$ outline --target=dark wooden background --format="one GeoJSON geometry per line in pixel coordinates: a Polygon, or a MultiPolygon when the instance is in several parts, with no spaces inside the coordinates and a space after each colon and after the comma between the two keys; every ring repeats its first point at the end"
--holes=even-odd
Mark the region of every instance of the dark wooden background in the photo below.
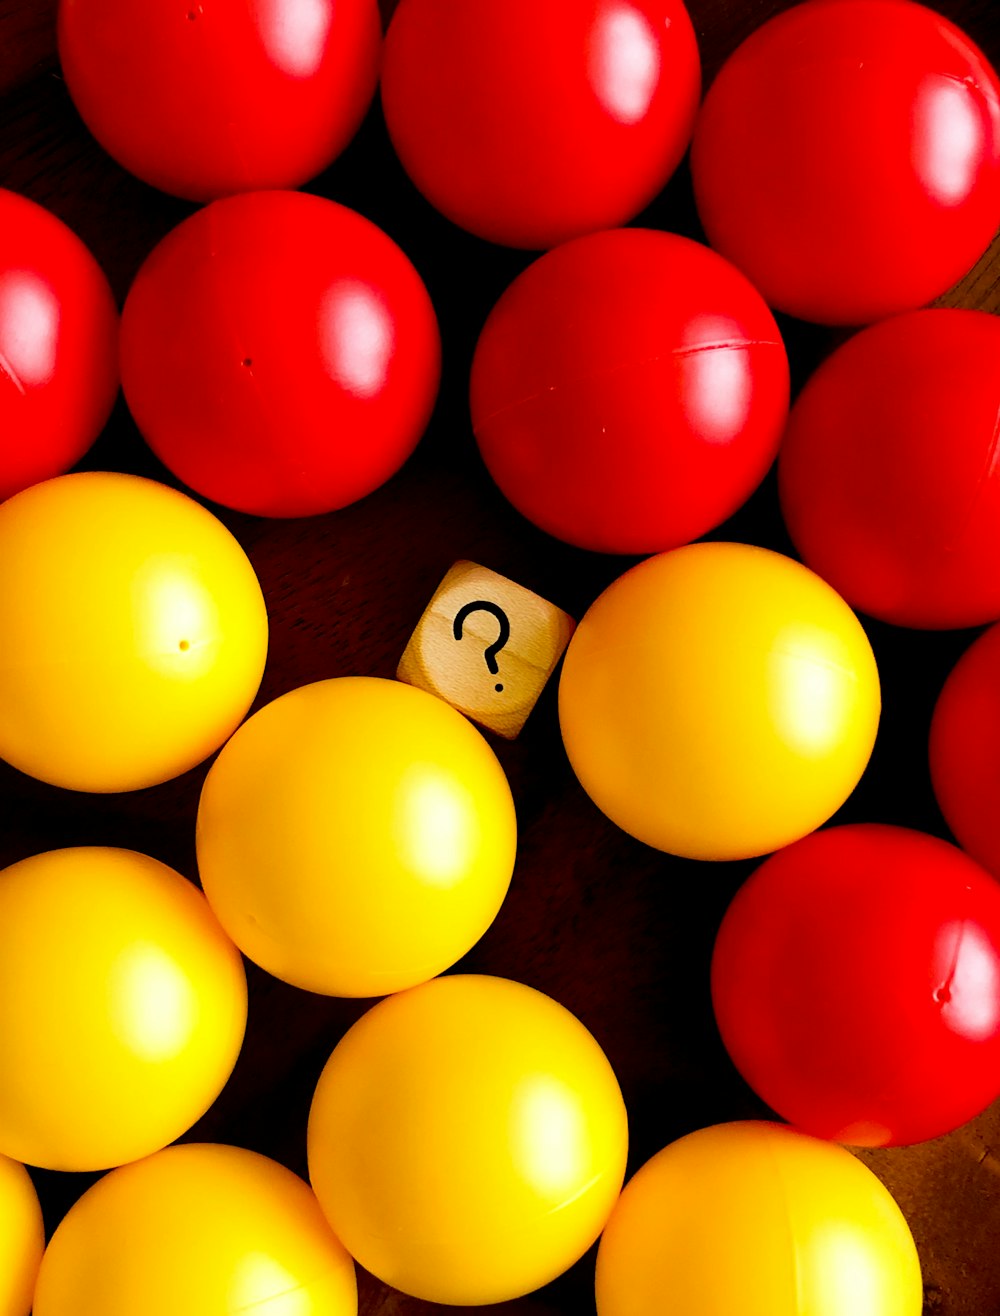
{"type": "MultiPolygon", "coordinates": [[[[467,415],[466,383],[476,336],[494,300],[531,257],[490,246],[454,229],[417,195],[393,156],[376,102],[353,145],[309,189],[354,207],[384,228],[406,251],[426,281],[440,317],[444,347],[444,384],[431,426],[408,465],[382,489],[348,510],[301,521],[264,521],[214,508],[243,544],[261,580],[270,615],[272,645],[258,705],[305,682],[348,673],[391,677],[408,636],[442,574],[458,558],[471,558],[517,580],[580,618],[592,599],[634,560],[588,554],[557,543],[527,524],[496,492],[478,458],[467,415]]],[[[510,779],[519,818],[519,854],[509,898],[491,930],[458,967],[510,976],[553,995],[582,1019],[603,1045],[622,1083],[631,1120],[630,1172],[668,1141],[702,1125],[768,1114],[727,1061],[712,1023],[707,974],[713,936],[728,901],[753,863],[710,865],[663,856],[628,838],[603,818],[573,779],[559,738],[553,680],[517,742],[492,741],[510,779]]],[[[158,193],[125,173],[91,140],[68,99],[55,56],[53,0],[0,0],[0,184],[45,204],[76,230],[104,266],[120,303],[144,255],[195,207],[158,193]]],[[[927,1312],[947,1316],[996,1316],[1000,1311],[1000,1102],[963,1130],[924,1146],[863,1154],[896,1196],[916,1236],[925,1275],[927,1312]]],[[[246,1045],[231,1082],[189,1139],[227,1141],[261,1151],[304,1174],[306,1117],[312,1089],[332,1046],[370,1002],[326,1000],[283,985],[250,966],[250,1018],[246,1045]]],[[[104,844],[139,848],[195,879],[194,818],[205,765],[166,785],[131,794],[90,796],[43,786],[0,763],[0,865],[58,845],[104,844]]],[[[913,634],[866,621],[883,677],[884,715],[871,767],[837,820],[879,820],[948,835],[931,794],[925,740],[933,702],[948,670],[975,633],[913,634]]],[[[768,0],[690,0],[708,83],[722,60],[748,32],[785,4],[768,0]]],[[[81,466],[132,471],[176,483],[147,451],[120,400],[111,422],[81,466]]],[[[592,1313],[593,1253],[539,1294],[487,1310],[519,1316],[592,1313]]],[[[778,513],[772,474],[745,508],[713,534],[791,551],[778,513]]],[[[686,166],[637,222],[700,237],[686,166]]],[[[1000,4],[995,0],[935,0],[961,26],[1000,64],[1000,4]]],[[[996,243],[944,303],[993,311],[1000,307],[1000,246],[996,243]]],[[[831,332],[782,319],[796,387],[837,339],[831,332]]],[[[50,1230],[96,1176],[33,1172],[50,1230]]],[[[359,1272],[362,1314],[416,1316],[446,1310],[399,1295],[359,1272]]]]}

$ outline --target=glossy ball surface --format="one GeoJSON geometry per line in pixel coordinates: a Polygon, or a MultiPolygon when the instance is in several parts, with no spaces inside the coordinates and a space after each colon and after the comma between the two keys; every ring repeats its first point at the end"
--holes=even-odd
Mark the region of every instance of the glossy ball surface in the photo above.
{"type": "Polygon", "coordinates": [[[151,448],[176,476],[206,498],[248,513],[282,517],[314,515],[339,508],[373,491],[400,468],[424,431],[436,397],[440,366],[440,344],[435,314],[423,283],[407,257],[385,233],[353,210],[310,194],[278,191],[227,198],[198,211],[165,237],[141,266],[126,301],[122,323],[122,380],[128,406],[151,448]]]}
{"type": "Polygon", "coordinates": [[[0,632],[5,638],[0,664],[0,756],[27,774],[54,785],[95,792],[134,790],[165,781],[198,764],[221,745],[241,721],[259,688],[267,649],[267,617],[259,583],[243,550],[222,523],[190,498],[155,482],[117,473],[89,472],[62,476],[27,489],[0,506],[0,632]]]}
{"type": "Polygon", "coordinates": [[[480,237],[515,247],[545,249],[584,233],[621,225],[649,203],[675,170],[689,143],[700,94],[700,60],[691,18],[680,0],[548,0],[402,0],[393,16],[386,38],[381,94],[388,130],[404,168],[423,195],[450,220],[480,237]]]}
{"type": "Polygon", "coordinates": [[[254,0],[142,0],[59,0],[58,41],[63,74],[71,96],[86,125],[109,154],[138,177],[167,192],[198,201],[254,189],[296,187],[323,171],[353,137],[375,92],[381,41],[381,24],[376,0],[254,0]]]}
{"type": "Polygon", "coordinates": [[[27,1316],[31,1310],[36,1277],[45,1245],[43,1219],[38,1199],[29,1175],[21,1164],[0,1155],[0,1316],[27,1316]]]}
{"type": "Polygon", "coordinates": [[[63,473],[83,455],[106,423],[118,390],[118,314],[107,279],[86,246],[53,213],[17,194],[0,188],[0,436],[0,501],[41,480],[63,473]]]}
{"type": "Polygon", "coordinates": [[[39,1278],[34,1316],[201,1316],[250,1312],[276,1316],[357,1316],[357,1297],[354,1264],[327,1225],[308,1186],[284,1167],[256,1153],[225,1145],[196,1143],[172,1147],[106,1175],[81,1196],[57,1228],[45,1256],[39,1278]]]}
{"type": "Polygon", "coordinates": [[[909,0],[808,0],[773,18],[751,34],[722,67],[702,106],[692,148],[692,169],[698,210],[711,244],[747,274],[771,305],[804,319],[833,324],[862,324],[926,304],[962,277],[991,242],[1000,212],[1000,83],[986,58],[974,43],[942,15],[909,0]]]}
{"type": "Polygon", "coordinates": [[[684,1316],[712,1316],[736,1312],[745,1316],[919,1316],[924,1302],[918,1257],[910,1231],[896,1203],[874,1173],[844,1149],[772,1123],[742,1122],[701,1129],[671,1144],[651,1158],[629,1181],[602,1237],[597,1260],[596,1292],[598,1316],[646,1316],[661,1309],[664,1293],[684,1316]]]}
{"type": "Polygon", "coordinates": [[[347,676],[297,688],[264,707],[238,730],[210,769],[202,794],[197,823],[198,864],[203,888],[223,926],[248,957],[279,978],[311,991],[346,996],[376,996],[410,987],[443,971],[469,950],[493,920],[508,890],[516,852],[516,818],[508,781],[487,742],[467,720],[440,699],[398,681],[347,676]]]}
{"type": "Polygon", "coordinates": [[[470,399],[473,427],[483,458],[500,488],[520,512],[542,529],[577,546],[604,552],[647,553],[672,548],[699,536],[732,514],[755,489],[775,457],[787,414],[789,381],[786,353],[775,320],[757,292],[738,271],[705,246],[672,234],[632,229],[589,235],[543,256],[518,277],[493,308],[478,341],[471,374],[470,399]]]}
{"type": "Polygon", "coordinates": [[[722,922],[713,955],[712,992],[717,1022],[726,1048],[746,1080],[773,1109],[805,1133],[865,1147],[910,1144],[943,1135],[979,1114],[1000,1092],[1000,885],[959,850],[936,838],[904,828],[864,824],[831,828],[806,838],[771,858],[741,887],[722,922]]]}
{"type": "Polygon", "coordinates": [[[1000,795],[1000,624],[988,629],[967,649],[949,675],[938,697],[930,728],[929,755],[931,777],[936,798],[947,823],[961,847],[996,877],[1000,879],[1000,815],[996,806],[1000,795]]]}
{"type": "Polygon", "coordinates": [[[586,612],[567,649],[559,689],[559,722],[571,765],[591,799],[618,826],[651,846],[685,857],[716,860],[752,857],[789,844],[827,820],[852,792],[870,757],[880,715],[880,688],[875,659],[862,627],[842,599],[810,570],[778,553],[747,545],[715,542],[691,545],[646,559],[613,582],[586,612]]]}
{"type": "Polygon", "coordinates": [[[327,1218],[357,1260],[386,1283],[428,1301],[455,1304],[494,1303],[532,1291],[564,1271],[595,1241],[617,1198],[624,1173],[627,1148],[626,1113],[617,1081],[598,1043],[574,1016],[552,999],[522,984],[499,978],[462,975],[439,978],[380,1002],[354,1025],[336,1047],[321,1076],[310,1113],[308,1139],[310,1177],[327,1218]]]}
{"type": "Polygon", "coordinates": [[[980,311],[931,309],[896,317],[856,334],[830,356],[807,383],[793,407],[779,459],[779,484],[782,510],[791,535],[804,560],[859,610],[897,625],[943,629],[976,625],[1000,616],[1000,466],[993,460],[1000,395],[1000,319],[980,311]]]}
{"type": "Polygon", "coordinates": [[[229,1077],[242,1043],[248,1007],[243,963],[196,888],[168,866],[133,851],[102,847],[81,847],[46,852],[18,862],[0,873],[0,1052],[6,1061],[0,1095],[0,1152],[30,1164],[66,1171],[100,1170],[151,1154],[184,1133],[211,1105],[229,1077]]]}

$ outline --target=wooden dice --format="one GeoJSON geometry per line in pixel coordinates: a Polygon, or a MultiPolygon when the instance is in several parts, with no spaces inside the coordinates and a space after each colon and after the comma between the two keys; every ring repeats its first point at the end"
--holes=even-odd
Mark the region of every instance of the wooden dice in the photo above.
{"type": "Polygon", "coordinates": [[[509,740],[518,735],[570,639],[575,623],[566,613],[520,585],[484,567],[468,561],[459,561],[450,569],[435,592],[408,643],[397,670],[398,679],[438,695],[467,716],[509,740]]]}

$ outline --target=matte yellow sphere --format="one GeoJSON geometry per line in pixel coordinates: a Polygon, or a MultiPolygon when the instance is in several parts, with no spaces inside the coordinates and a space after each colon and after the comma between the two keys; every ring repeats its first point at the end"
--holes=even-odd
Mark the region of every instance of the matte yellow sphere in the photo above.
{"type": "Polygon", "coordinates": [[[328,1226],[308,1186],[284,1167],[256,1153],[218,1144],[187,1144],[168,1148],[140,1162],[113,1171],[88,1190],[69,1211],[52,1238],[39,1275],[34,1316],[317,1316],[357,1316],[357,1297],[354,1264],[328,1226]]]}
{"type": "Polygon", "coordinates": [[[508,780],[488,744],[468,721],[439,698],[397,681],[346,676],[294,689],[257,712],[227,744],[207,775],[198,813],[197,852],[203,888],[224,928],[249,958],[279,978],[312,991],[343,996],[383,995],[427,980],[454,963],[478,940],[497,914],[508,888],[515,856],[516,820],[508,780]]]}
{"type": "Polygon", "coordinates": [[[533,1291],[568,1268],[597,1238],[619,1193],[627,1154],[626,1114],[617,1080],[596,1040],[574,1016],[552,999],[522,984],[494,977],[467,975],[440,978],[378,1003],[355,1024],[336,1047],[321,1076],[310,1112],[308,1142],[310,1178],[327,1217],[351,1254],[378,1277],[406,1293],[435,1302],[454,1304],[494,1303],[533,1291]]]}
{"type": "Polygon", "coordinates": [[[0,1316],[27,1316],[31,1309],[36,1277],[44,1249],[44,1231],[41,1210],[32,1182],[23,1166],[0,1155],[0,1316]]]}
{"type": "Polygon", "coordinates": [[[875,659],[861,623],[836,592],[806,567],[780,554],[748,545],[710,542],[686,546],[642,561],[610,585],[586,612],[567,650],[559,690],[559,715],[565,747],[575,773],[597,806],[623,829],[649,845],[680,856],[709,860],[745,859],[779,849],[815,829],[836,811],[855,787],[871,755],[880,715],[880,688],[875,659]]]}
{"type": "Polygon", "coordinates": [[[597,1259],[596,1290],[598,1316],[647,1316],[667,1310],[688,1316],[917,1316],[924,1306],[921,1276],[914,1240],[898,1207],[878,1178],[844,1148],[774,1124],[745,1122],[705,1128],[674,1142],[653,1157],[629,1181],[602,1237],[597,1259]]]}
{"type": "Polygon", "coordinates": [[[156,482],[122,474],[96,472],[67,475],[30,487],[0,505],[0,756],[28,775],[59,786],[96,792],[132,790],[164,781],[196,765],[219,747],[242,720],[259,687],[267,649],[267,618],[259,584],[245,553],[222,523],[190,498],[156,482]]]}
{"type": "Polygon", "coordinates": [[[24,1162],[54,1170],[83,1171],[119,1165],[157,1151],[187,1130],[209,1108],[229,1077],[242,1043],[248,1008],[243,962],[196,887],[159,861],[129,850],[89,847],[51,851],[28,858],[0,871],[0,1152],[24,1162]]]}

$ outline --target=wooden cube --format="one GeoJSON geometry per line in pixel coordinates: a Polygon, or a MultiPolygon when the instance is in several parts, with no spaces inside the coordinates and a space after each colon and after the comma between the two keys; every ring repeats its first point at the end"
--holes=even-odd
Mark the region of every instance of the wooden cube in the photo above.
{"type": "Polygon", "coordinates": [[[576,623],[566,613],[515,582],[473,562],[459,561],[450,569],[435,592],[406,647],[397,670],[398,679],[438,695],[468,717],[510,740],[518,735],[570,639],[576,623]]]}

